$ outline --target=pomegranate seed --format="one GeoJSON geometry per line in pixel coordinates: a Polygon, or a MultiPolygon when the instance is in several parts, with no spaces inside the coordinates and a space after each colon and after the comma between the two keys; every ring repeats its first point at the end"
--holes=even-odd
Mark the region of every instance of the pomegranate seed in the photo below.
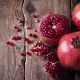
{"type": "Polygon", "coordinates": [[[22,29],[17,26],[14,26],[14,29],[18,32],[22,31],[22,29]]]}
{"type": "Polygon", "coordinates": [[[41,21],[38,19],[35,20],[37,24],[38,23],[41,21]]]}
{"type": "Polygon", "coordinates": [[[50,61],[54,60],[58,60],[56,51],[55,51],[53,47],[50,52],[47,54],[46,55],[47,60],[50,61]]]}
{"type": "Polygon", "coordinates": [[[37,14],[32,14],[33,19],[34,18],[37,18],[38,17],[37,14]]]}
{"type": "Polygon", "coordinates": [[[24,38],[24,41],[30,44],[32,41],[31,42],[28,38],[24,38]]]}
{"type": "Polygon", "coordinates": [[[11,46],[15,46],[15,44],[13,42],[9,41],[7,41],[6,44],[11,46]]]}
{"type": "Polygon", "coordinates": [[[37,30],[36,28],[34,32],[37,32],[37,30]]]}
{"type": "Polygon", "coordinates": [[[19,36],[14,36],[13,35],[12,40],[21,40],[23,38],[19,36]]]}
{"type": "Polygon", "coordinates": [[[30,33],[29,36],[32,37],[37,38],[37,35],[30,33]]]}
{"type": "Polygon", "coordinates": [[[39,41],[35,43],[30,49],[34,54],[40,57],[45,58],[46,58],[46,56],[50,51],[50,50],[49,46],[42,42],[43,41],[39,41]]]}
{"type": "Polygon", "coordinates": [[[24,29],[30,30],[31,28],[32,27],[27,27],[24,29]]]}
{"type": "Polygon", "coordinates": [[[22,51],[21,56],[25,56],[27,55],[23,52],[22,51]]]}
{"type": "Polygon", "coordinates": [[[28,51],[27,54],[29,56],[33,55],[28,51]]]}
{"type": "Polygon", "coordinates": [[[18,23],[24,23],[24,20],[20,19],[19,21],[18,19],[18,23]]]}

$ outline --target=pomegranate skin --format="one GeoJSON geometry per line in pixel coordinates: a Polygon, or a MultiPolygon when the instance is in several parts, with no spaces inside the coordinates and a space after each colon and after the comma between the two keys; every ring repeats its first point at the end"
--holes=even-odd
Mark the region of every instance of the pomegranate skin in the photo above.
{"type": "Polygon", "coordinates": [[[75,33],[67,34],[60,39],[62,40],[60,40],[57,52],[58,57],[63,66],[64,66],[71,69],[76,70],[80,70],[80,32],[73,32],[75,33]],[[79,36],[79,40],[78,37],[77,36],[79,36]]]}
{"type": "Polygon", "coordinates": [[[69,32],[69,21],[65,16],[57,14],[49,13],[47,15],[43,16],[43,17],[39,23],[37,27],[37,30],[40,36],[40,39],[45,42],[50,44],[51,45],[57,45],[59,41],[62,36],[69,32]]]}
{"type": "Polygon", "coordinates": [[[76,29],[79,30],[80,30],[80,3],[78,3],[75,7],[72,13],[72,20],[74,24],[76,29]]]}

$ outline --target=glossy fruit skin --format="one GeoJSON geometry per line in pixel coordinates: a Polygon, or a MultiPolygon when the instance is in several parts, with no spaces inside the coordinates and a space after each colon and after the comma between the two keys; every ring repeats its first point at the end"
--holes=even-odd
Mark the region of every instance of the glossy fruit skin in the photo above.
{"type": "Polygon", "coordinates": [[[64,66],[70,68],[74,70],[80,70],[80,32],[76,32],[68,34],[67,34],[60,39],[62,40],[60,40],[57,52],[58,57],[60,61],[63,65],[64,66]],[[75,46],[74,48],[74,45],[71,43],[73,43],[73,39],[77,37],[78,35],[79,37],[79,39],[77,43],[75,40],[74,40],[78,47],[75,46]]]}
{"type": "Polygon", "coordinates": [[[72,13],[72,20],[74,24],[76,29],[79,30],[80,30],[80,3],[78,3],[75,7],[72,13]]]}
{"type": "Polygon", "coordinates": [[[37,30],[40,36],[41,40],[50,44],[51,45],[59,44],[58,43],[61,37],[65,34],[69,32],[69,22],[67,18],[65,16],[57,14],[49,13],[44,16],[43,17],[39,23],[38,27],[37,25],[37,30]]]}
{"type": "Polygon", "coordinates": [[[72,77],[72,75],[71,71],[62,66],[60,62],[58,61],[49,61],[49,62],[45,64],[44,69],[47,74],[49,74],[52,78],[62,80],[68,78],[70,78],[71,75],[72,77]]]}

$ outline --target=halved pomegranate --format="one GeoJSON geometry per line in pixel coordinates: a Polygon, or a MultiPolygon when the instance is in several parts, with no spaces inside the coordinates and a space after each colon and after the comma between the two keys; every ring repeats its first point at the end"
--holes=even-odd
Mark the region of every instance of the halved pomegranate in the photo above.
{"type": "Polygon", "coordinates": [[[37,27],[37,30],[39,34],[41,39],[44,41],[53,45],[55,44],[59,44],[58,43],[61,37],[65,34],[69,32],[69,22],[67,18],[65,16],[57,14],[50,13],[46,15],[42,18],[42,19],[37,27]]]}
{"type": "Polygon", "coordinates": [[[34,44],[31,48],[30,50],[36,55],[44,59],[51,60],[57,59],[56,56],[56,54],[54,48],[52,48],[43,42],[41,41],[39,41],[35,43],[34,44]]]}

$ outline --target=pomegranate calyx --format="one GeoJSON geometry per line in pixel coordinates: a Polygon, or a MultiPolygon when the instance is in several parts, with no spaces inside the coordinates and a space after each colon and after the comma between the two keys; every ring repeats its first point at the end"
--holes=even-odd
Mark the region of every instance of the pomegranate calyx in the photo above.
{"type": "Polygon", "coordinates": [[[80,37],[78,36],[71,39],[73,40],[72,43],[73,47],[79,49],[80,49],[80,37]]]}

